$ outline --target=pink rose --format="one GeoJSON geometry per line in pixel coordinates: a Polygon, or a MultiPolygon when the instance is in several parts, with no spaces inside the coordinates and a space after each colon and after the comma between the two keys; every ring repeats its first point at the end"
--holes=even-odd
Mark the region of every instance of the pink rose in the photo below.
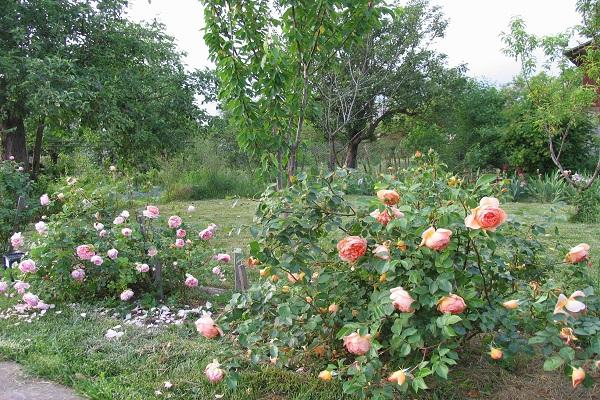
{"type": "Polygon", "coordinates": [[[121,231],[122,235],[126,237],[130,237],[132,234],[132,229],[128,228],[123,228],[121,231]]]}
{"type": "Polygon", "coordinates": [[[168,224],[169,228],[175,229],[180,227],[182,223],[182,219],[178,216],[176,215],[172,215],[174,216],[170,216],[168,220],[168,224]]]}
{"type": "Polygon", "coordinates": [[[186,231],[183,229],[177,229],[176,234],[177,237],[180,238],[185,238],[186,236],[186,231]]]}
{"type": "Polygon", "coordinates": [[[113,221],[113,224],[116,225],[120,225],[124,223],[125,219],[121,216],[117,216],[113,221]]]}
{"type": "Polygon", "coordinates": [[[22,295],[24,294],[26,290],[30,288],[30,286],[28,283],[21,281],[16,281],[13,286],[14,288],[18,293],[18,294],[22,295]]]}
{"type": "Polygon", "coordinates": [[[118,256],[119,253],[117,249],[113,248],[107,251],[107,255],[111,260],[115,260],[118,256]]]}
{"type": "Polygon", "coordinates": [[[183,239],[179,238],[177,238],[175,242],[175,247],[180,249],[184,247],[185,245],[185,241],[183,239]]]}
{"type": "Polygon", "coordinates": [[[507,217],[506,213],[500,208],[498,199],[491,197],[483,197],[480,201],[480,205],[476,208],[472,210],[472,214],[465,218],[465,225],[472,229],[480,229],[492,231],[495,231],[497,227],[506,221],[507,217]]]}
{"type": "Polygon", "coordinates": [[[407,291],[401,287],[398,287],[390,289],[390,299],[396,310],[409,313],[414,311],[412,307],[414,300],[407,291]]]}
{"type": "Polygon", "coordinates": [[[11,155],[10,157],[9,155],[9,160],[14,161],[15,159],[15,157],[11,155]]]}
{"type": "Polygon", "coordinates": [[[439,311],[445,314],[459,314],[463,312],[467,307],[463,299],[459,296],[454,294],[450,294],[449,296],[445,296],[440,299],[437,303],[437,307],[439,311]]]}
{"type": "Polygon", "coordinates": [[[123,301],[128,301],[134,296],[134,292],[132,290],[128,289],[125,289],[120,295],[120,299],[123,301]]]}
{"type": "Polygon", "coordinates": [[[138,263],[136,266],[136,270],[141,273],[145,273],[149,271],[150,270],[149,265],[144,263],[140,264],[138,263]]]}
{"type": "Polygon", "coordinates": [[[404,217],[404,214],[397,208],[392,206],[388,210],[387,208],[382,212],[377,209],[370,213],[370,217],[371,216],[384,226],[387,226],[388,223],[395,219],[404,217]]]}
{"type": "Polygon", "coordinates": [[[12,235],[10,239],[11,245],[15,251],[21,248],[24,244],[24,238],[21,232],[17,232],[12,235]]]}
{"type": "Polygon", "coordinates": [[[99,237],[104,238],[108,235],[108,232],[107,231],[103,229],[103,231],[102,229],[99,233],[99,237]]]}
{"type": "Polygon", "coordinates": [[[213,360],[213,362],[208,364],[206,368],[205,369],[205,375],[211,383],[216,383],[222,380],[224,376],[224,372],[220,367],[220,365],[217,360],[213,360]]]}
{"type": "Polygon", "coordinates": [[[77,256],[82,260],[90,260],[95,254],[95,253],[90,245],[81,245],[76,248],[76,250],[77,256]]]}
{"type": "Polygon", "coordinates": [[[97,266],[98,266],[102,265],[103,261],[102,257],[99,256],[99,255],[95,255],[91,257],[90,261],[97,266]]]}
{"type": "Polygon", "coordinates": [[[390,256],[389,249],[385,244],[380,244],[382,245],[377,245],[373,251],[374,256],[383,260],[390,260],[390,256]]]}
{"type": "Polygon", "coordinates": [[[337,250],[338,250],[340,259],[347,262],[352,263],[365,254],[367,249],[367,240],[362,238],[358,236],[350,236],[341,240],[337,245],[337,250]]]}
{"type": "Polygon", "coordinates": [[[385,204],[389,206],[397,204],[399,202],[400,198],[399,194],[394,190],[381,190],[377,191],[377,197],[385,204]]]}
{"type": "Polygon", "coordinates": [[[193,287],[197,287],[199,282],[198,281],[195,277],[190,274],[186,274],[185,284],[186,286],[191,288],[193,287]]]}
{"type": "Polygon", "coordinates": [[[215,256],[214,258],[218,261],[224,263],[229,263],[231,259],[230,255],[224,253],[220,253],[216,255],[215,256]]]}
{"type": "Polygon", "coordinates": [[[3,293],[7,291],[9,287],[8,283],[4,281],[0,281],[0,293],[3,293]]]}
{"type": "Polygon", "coordinates": [[[48,228],[46,223],[42,221],[40,221],[35,224],[35,228],[39,235],[44,235],[48,232],[48,228]]]}
{"type": "Polygon", "coordinates": [[[157,249],[154,247],[150,247],[152,248],[149,248],[147,253],[149,257],[153,257],[157,255],[158,253],[157,249]]]}
{"type": "Polygon", "coordinates": [[[570,249],[568,253],[565,258],[565,262],[571,264],[575,264],[586,260],[589,256],[589,251],[590,247],[587,243],[582,243],[570,249]]]}
{"type": "Polygon", "coordinates": [[[47,310],[51,308],[51,305],[47,304],[44,302],[40,300],[41,301],[38,301],[36,308],[40,310],[47,310]]]}
{"type": "Polygon", "coordinates": [[[576,367],[578,368],[573,368],[572,373],[572,384],[573,388],[575,388],[585,380],[585,378],[586,374],[584,369],[580,367],[576,367]]]}
{"type": "Polygon", "coordinates": [[[158,218],[160,213],[158,207],[150,205],[148,205],[144,211],[142,213],[145,217],[149,218],[154,219],[158,218]]]}
{"type": "Polygon", "coordinates": [[[371,346],[371,335],[368,334],[362,337],[357,331],[353,333],[343,337],[344,345],[348,351],[352,354],[359,355],[364,355],[370,350],[371,346]]]}
{"type": "Polygon", "coordinates": [[[205,228],[207,229],[202,230],[199,234],[200,239],[206,241],[211,239],[214,235],[214,230],[210,228],[205,228]]]}
{"type": "Polygon", "coordinates": [[[213,267],[212,269],[212,273],[216,275],[221,275],[221,269],[218,267],[213,267]]]}
{"type": "Polygon", "coordinates": [[[85,278],[85,272],[83,269],[79,268],[76,268],[78,269],[74,269],[71,273],[71,276],[74,280],[78,282],[82,282],[85,278]]]}
{"type": "Polygon", "coordinates": [[[40,198],[40,204],[43,206],[48,206],[50,203],[50,199],[48,195],[49,194],[43,194],[40,198]]]}
{"type": "Polygon", "coordinates": [[[94,229],[97,231],[103,230],[104,228],[104,224],[103,224],[99,222],[95,222],[93,225],[94,229]]]}
{"type": "Polygon", "coordinates": [[[19,265],[19,270],[23,273],[34,273],[38,270],[34,261],[30,259],[27,259],[22,261],[19,265]]]}
{"type": "Polygon", "coordinates": [[[121,217],[125,219],[129,218],[130,216],[130,215],[129,211],[125,210],[123,210],[120,214],[121,217]]]}
{"type": "Polygon", "coordinates": [[[448,246],[452,232],[451,230],[441,228],[436,230],[434,227],[429,227],[422,235],[422,241],[420,245],[423,246],[423,245],[433,250],[440,251],[444,249],[448,246]]]}
{"type": "Polygon", "coordinates": [[[38,297],[38,296],[28,292],[23,295],[23,300],[28,306],[32,307],[36,307],[39,301],[40,301],[38,297]]]}
{"type": "Polygon", "coordinates": [[[211,339],[215,338],[222,334],[221,330],[215,323],[213,319],[209,315],[205,314],[199,319],[195,322],[196,328],[199,333],[206,338],[211,339]]]}

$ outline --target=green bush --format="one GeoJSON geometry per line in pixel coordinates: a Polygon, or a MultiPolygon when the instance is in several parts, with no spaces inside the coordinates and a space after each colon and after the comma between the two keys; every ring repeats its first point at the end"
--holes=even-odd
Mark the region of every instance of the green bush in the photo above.
{"type": "Polygon", "coordinates": [[[600,223],[600,182],[596,181],[589,189],[582,192],[578,192],[573,198],[573,202],[576,208],[575,213],[572,218],[572,222],[591,223],[600,223]]]}
{"type": "Polygon", "coordinates": [[[526,193],[532,201],[543,203],[551,203],[564,202],[570,200],[575,193],[575,190],[562,177],[558,171],[555,171],[554,173],[529,177],[526,188],[526,193]]]}

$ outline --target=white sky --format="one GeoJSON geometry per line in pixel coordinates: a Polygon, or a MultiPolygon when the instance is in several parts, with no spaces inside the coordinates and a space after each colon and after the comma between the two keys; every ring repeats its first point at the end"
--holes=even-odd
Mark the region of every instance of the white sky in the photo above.
{"type": "MultiPolygon", "coordinates": [[[[524,18],[529,32],[541,35],[559,33],[581,21],[575,10],[575,0],[432,0],[433,4],[441,5],[449,22],[445,38],[436,44],[437,48],[448,55],[451,66],[466,62],[469,69],[468,75],[497,84],[508,83],[519,71],[518,64],[501,53],[502,45],[499,35],[502,31],[506,31],[511,17],[520,16],[524,18]]],[[[207,48],[202,39],[203,13],[199,0],[131,0],[129,16],[136,21],[157,19],[166,25],[167,33],[176,38],[179,48],[187,53],[185,61],[189,69],[194,69],[209,65],[207,48]]]]}

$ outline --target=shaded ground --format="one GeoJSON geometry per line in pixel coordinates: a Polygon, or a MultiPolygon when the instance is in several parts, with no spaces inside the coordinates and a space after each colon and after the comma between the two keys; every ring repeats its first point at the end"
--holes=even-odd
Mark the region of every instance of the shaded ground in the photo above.
{"type": "Polygon", "coordinates": [[[70,389],[54,383],[34,378],[27,376],[22,370],[21,366],[13,362],[0,362],[0,400],[80,400],[83,398],[78,396],[70,389]]]}

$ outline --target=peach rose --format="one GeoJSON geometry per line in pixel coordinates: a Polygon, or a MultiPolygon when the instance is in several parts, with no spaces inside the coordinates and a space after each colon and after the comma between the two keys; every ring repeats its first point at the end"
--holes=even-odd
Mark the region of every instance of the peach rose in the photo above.
{"type": "Polygon", "coordinates": [[[414,300],[407,291],[401,287],[398,287],[390,289],[390,299],[396,310],[403,312],[413,312],[412,304],[414,300]]]}
{"type": "Polygon", "coordinates": [[[337,245],[337,250],[338,250],[340,259],[350,263],[354,262],[365,254],[367,249],[367,240],[362,238],[358,236],[350,236],[341,240],[337,245]]]}
{"type": "Polygon", "coordinates": [[[585,297],[585,294],[581,291],[576,291],[568,298],[563,294],[561,293],[558,298],[554,311],[554,315],[561,313],[567,315],[575,316],[586,309],[586,305],[575,298],[579,297],[585,297]]]}
{"type": "Polygon", "coordinates": [[[385,204],[389,206],[397,204],[399,202],[400,198],[399,194],[394,190],[381,190],[377,191],[377,197],[385,204]]]}
{"type": "Polygon", "coordinates": [[[382,245],[377,245],[373,251],[374,256],[380,259],[385,260],[390,260],[390,255],[388,246],[385,244],[380,244],[382,245]]]}
{"type": "Polygon", "coordinates": [[[568,327],[563,327],[560,332],[559,335],[560,338],[566,341],[566,344],[570,344],[575,341],[578,340],[574,333],[573,329],[568,327]]]}
{"type": "Polygon", "coordinates": [[[95,253],[90,245],[79,245],[81,246],[77,246],[76,251],[77,256],[82,260],[90,260],[95,254],[95,253]]]}
{"type": "Polygon", "coordinates": [[[390,222],[395,219],[404,217],[404,214],[397,208],[392,206],[392,207],[387,208],[382,212],[378,209],[377,209],[370,213],[370,217],[371,216],[384,226],[385,226],[390,222]]]}
{"type": "Polygon", "coordinates": [[[573,388],[575,388],[581,383],[582,383],[585,378],[586,374],[583,368],[579,367],[577,368],[573,368],[572,375],[572,384],[573,388]]]}
{"type": "Polygon", "coordinates": [[[459,296],[454,294],[450,294],[449,296],[445,296],[438,300],[437,305],[438,310],[443,313],[448,314],[459,314],[466,310],[467,307],[463,299],[459,296]]]}
{"type": "Polygon", "coordinates": [[[220,365],[216,359],[212,361],[214,362],[208,364],[205,369],[205,375],[211,383],[216,383],[220,381],[224,378],[224,372],[220,367],[220,365]]]}
{"type": "Polygon", "coordinates": [[[212,318],[208,315],[204,315],[199,319],[195,322],[196,328],[199,333],[206,338],[211,339],[222,335],[221,329],[217,326],[212,318]]]}
{"type": "Polygon", "coordinates": [[[565,262],[572,264],[575,264],[586,260],[589,256],[589,251],[590,247],[587,243],[582,243],[570,249],[568,253],[565,258],[565,262]]]}
{"type": "Polygon", "coordinates": [[[519,300],[509,300],[507,301],[502,303],[503,307],[509,310],[511,310],[515,309],[519,307],[519,300]]]}
{"type": "Polygon", "coordinates": [[[361,336],[357,331],[351,334],[343,337],[344,345],[349,353],[357,355],[363,355],[367,353],[370,349],[371,345],[371,335],[367,334],[368,335],[361,336]]]}
{"type": "Polygon", "coordinates": [[[483,197],[480,201],[480,205],[472,210],[472,214],[465,218],[465,225],[472,229],[480,229],[492,231],[495,231],[497,227],[506,221],[508,215],[499,206],[499,200],[493,197],[483,197]]]}
{"type": "Polygon", "coordinates": [[[490,353],[489,353],[491,358],[494,360],[499,360],[503,358],[503,353],[501,349],[497,348],[491,348],[490,353]]]}
{"type": "Polygon", "coordinates": [[[440,251],[444,249],[448,246],[452,232],[451,230],[441,228],[436,230],[434,227],[429,227],[426,231],[422,233],[422,241],[420,246],[425,246],[431,249],[436,251],[440,251]]]}
{"type": "Polygon", "coordinates": [[[403,370],[399,370],[394,372],[387,378],[388,383],[389,382],[395,383],[399,385],[401,385],[400,386],[404,384],[406,380],[406,375],[404,371],[403,370]]]}

